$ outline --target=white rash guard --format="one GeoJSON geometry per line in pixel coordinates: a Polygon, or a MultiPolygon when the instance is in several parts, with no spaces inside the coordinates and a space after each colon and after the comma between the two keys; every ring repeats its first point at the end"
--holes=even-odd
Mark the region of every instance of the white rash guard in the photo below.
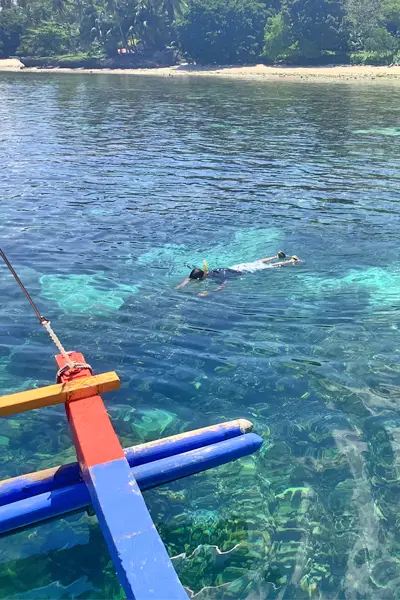
{"type": "Polygon", "coordinates": [[[271,268],[272,265],[270,263],[266,263],[260,260],[258,260],[253,262],[243,263],[235,265],[229,267],[229,269],[236,271],[245,273],[246,272],[252,273],[261,270],[268,268],[271,268]]]}

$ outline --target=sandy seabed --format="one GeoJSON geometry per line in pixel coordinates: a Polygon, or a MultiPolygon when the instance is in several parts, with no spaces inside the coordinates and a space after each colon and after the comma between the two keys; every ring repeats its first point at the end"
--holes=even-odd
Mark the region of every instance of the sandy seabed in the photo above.
{"type": "Polygon", "coordinates": [[[292,67],[256,65],[250,66],[208,66],[203,67],[185,64],[177,66],[151,69],[95,69],[43,68],[24,68],[23,64],[17,59],[1,59],[0,64],[0,71],[13,71],[57,73],[76,73],[111,74],[162,77],[213,77],[265,81],[275,80],[310,81],[337,81],[342,82],[351,81],[400,82],[400,66],[345,66],[309,67],[292,67]]]}

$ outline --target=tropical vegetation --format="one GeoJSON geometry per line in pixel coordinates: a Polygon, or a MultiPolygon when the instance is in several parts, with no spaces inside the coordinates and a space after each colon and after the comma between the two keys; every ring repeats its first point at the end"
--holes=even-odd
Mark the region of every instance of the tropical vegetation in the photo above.
{"type": "Polygon", "coordinates": [[[256,61],[301,64],[320,64],[336,62],[374,63],[392,63],[400,60],[400,0],[0,0],[0,56],[44,57],[66,55],[71,56],[121,58],[120,53],[125,53],[124,60],[175,47],[183,59],[203,64],[251,63],[256,61]]]}

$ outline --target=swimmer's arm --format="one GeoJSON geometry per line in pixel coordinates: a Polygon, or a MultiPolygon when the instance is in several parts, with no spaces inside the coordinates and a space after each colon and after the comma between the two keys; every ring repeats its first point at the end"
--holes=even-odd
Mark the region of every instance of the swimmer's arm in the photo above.
{"type": "Polygon", "coordinates": [[[299,260],[297,259],[291,258],[291,259],[284,261],[278,262],[271,265],[271,269],[273,267],[282,267],[287,266],[291,264],[293,264],[299,260]]]}
{"type": "Polygon", "coordinates": [[[226,288],[227,284],[227,280],[226,280],[221,284],[220,284],[216,290],[217,291],[221,291],[226,288]]]}
{"type": "Polygon", "coordinates": [[[286,256],[284,252],[283,251],[279,251],[277,255],[271,257],[259,259],[260,260],[256,262],[261,262],[266,263],[279,258],[286,258],[286,256]]]}
{"type": "MultiPolygon", "coordinates": [[[[221,291],[226,288],[227,282],[227,280],[224,281],[224,282],[217,287],[214,291],[216,292],[221,291]]],[[[198,294],[198,295],[202,297],[209,295],[210,293],[209,291],[205,291],[198,294]]]]}
{"type": "Polygon", "coordinates": [[[259,259],[260,260],[256,262],[261,262],[266,263],[276,259],[280,257],[277,254],[276,256],[270,257],[259,259]]]}
{"type": "Polygon", "coordinates": [[[190,281],[190,278],[186,278],[182,283],[175,287],[177,288],[174,289],[181,289],[187,285],[190,281]]]}

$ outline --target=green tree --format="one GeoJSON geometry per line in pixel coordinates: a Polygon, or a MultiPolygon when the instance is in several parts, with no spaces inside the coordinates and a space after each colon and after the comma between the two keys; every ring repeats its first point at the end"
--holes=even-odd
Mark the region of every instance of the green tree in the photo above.
{"type": "Polygon", "coordinates": [[[141,4],[138,11],[132,31],[133,35],[139,40],[142,46],[146,49],[152,48],[156,50],[160,50],[171,41],[171,24],[163,3],[159,0],[153,0],[141,4]]]}
{"type": "Polygon", "coordinates": [[[101,45],[102,37],[101,19],[97,8],[91,0],[84,6],[81,2],[79,9],[80,13],[79,26],[79,33],[80,45],[83,50],[88,51],[93,44],[101,45]]]}
{"type": "Polygon", "coordinates": [[[11,8],[9,9],[2,9],[0,12],[0,57],[7,57],[15,55],[20,42],[20,37],[23,30],[24,20],[24,14],[19,8],[11,8]]]}
{"type": "MultiPolygon", "coordinates": [[[[127,47],[128,41],[141,42],[141,47],[151,51],[162,49],[177,37],[172,22],[180,13],[185,0],[0,0],[0,12],[20,6],[26,26],[21,46],[24,54],[37,54],[40,48],[48,48],[47,54],[53,54],[59,50],[64,51],[79,50],[90,51],[95,50],[97,54],[100,49],[110,55],[115,55],[119,46],[127,47]],[[31,42],[33,46],[29,49],[31,42]]],[[[5,22],[5,16],[1,19],[5,22]]]]}
{"type": "Polygon", "coordinates": [[[63,20],[67,12],[67,4],[65,0],[51,0],[51,7],[53,15],[59,19],[57,20],[63,20]]]}
{"type": "Polygon", "coordinates": [[[0,52],[2,56],[20,52],[26,55],[51,55],[79,51],[112,56],[116,54],[118,47],[133,44],[138,49],[150,52],[162,50],[176,40],[190,59],[203,64],[249,63],[259,59],[261,55],[268,61],[279,59],[300,63],[307,59],[318,60],[328,53],[342,53],[349,49],[360,52],[360,60],[367,60],[370,52],[378,62],[381,54],[387,62],[400,46],[400,0],[0,0],[0,52]]]}
{"type": "Polygon", "coordinates": [[[175,18],[181,16],[183,8],[187,7],[185,0],[139,0],[137,8],[135,22],[130,26],[129,33],[132,38],[138,40],[145,49],[161,50],[173,41],[175,35],[174,22],[175,18]]]}
{"type": "Polygon", "coordinates": [[[341,0],[284,0],[283,7],[283,13],[286,27],[290,32],[292,43],[295,43],[299,55],[306,58],[315,58],[327,51],[336,52],[345,50],[347,43],[347,34],[344,23],[345,11],[341,0]]]}
{"type": "Polygon", "coordinates": [[[189,0],[188,5],[182,16],[177,23],[181,46],[184,52],[194,61],[204,64],[213,64],[220,63],[225,64],[251,62],[258,59],[262,48],[264,29],[267,16],[266,6],[257,0],[189,0]]]}
{"type": "MultiPolygon", "coordinates": [[[[396,38],[400,38],[400,0],[383,0],[382,7],[383,22],[386,28],[390,34],[396,38]]],[[[398,43],[400,43],[400,39],[398,39],[398,43]]]]}
{"type": "Polygon", "coordinates": [[[50,3],[48,0],[27,0],[25,5],[23,9],[26,16],[26,20],[29,27],[39,26],[42,22],[52,20],[52,11],[50,3]]]}
{"type": "Polygon", "coordinates": [[[280,12],[268,18],[265,28],[264,37],[264,48],[263,52],[264,56],[269,62],[273,62],[279,58],[283,58],[290,50],[291,42],[291,35],[287,25],[286,21],[282,12],[280,12]]]}
{"type": "Polygon", "coordinates": [[[345,21],[345,11],[341,0],[282,0],[282,11],[269,18],[266,25],[264,39],[264,55],[267,59],[274,60],[278,58],[288,59],[292,62],[297,62],[309,59],[318,59],[327,53],[342,53],[347,50],[348,42],[348,34],[345,21]]]}
{"type": "Polygon", "coordinates": [[[21,42],[17,52],[22,56],[51,56],[65,54],[69,52],[73,49],[73,41],[70,36],[68,29],[53,22],[44,22],[39,26],[32,29],[28,29],[21,38],[21,42]]]}
{"type": "Polygon", "coordinates": [[[171,22],[173,22],[175,18],[181,16],[182,12],[187,6],[186,0],[162,0],[162,4],[163,10],[167,15],[171,22]]]}
{"type": "Polygon", "coordinates": [[[353,50],[359,50],[389,52],[394,50],[395,46],[395,40],[384,26],[384,21],[383,8],[381,0],[346,0],[347,19],[350,35],[350,45],[353,50]]]}

